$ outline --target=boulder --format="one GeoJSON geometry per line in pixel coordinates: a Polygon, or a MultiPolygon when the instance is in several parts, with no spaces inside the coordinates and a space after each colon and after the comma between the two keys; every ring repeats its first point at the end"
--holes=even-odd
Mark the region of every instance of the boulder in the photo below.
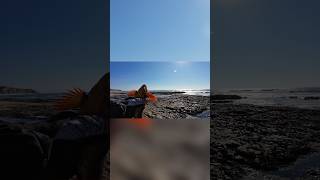
{"type": "Polygon", "coordinates": [[[50,139],[46,135],[30,130],[25,129],[20,126],[16,126],[11,124],[0,124],[0,142],[1,146],[0,151],[0,168],[1,170],[0,179],[4,179],[5,176],[12,180],[17,179],[42,179],[44,169],[47,164],[48,160],[48,151],[50,144],[50,139]]]}

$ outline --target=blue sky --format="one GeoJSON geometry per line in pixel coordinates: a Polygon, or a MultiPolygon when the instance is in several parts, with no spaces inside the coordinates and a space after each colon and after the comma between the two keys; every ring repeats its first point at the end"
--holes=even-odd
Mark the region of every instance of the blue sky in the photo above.
{"type": "MultiPolygon", "coordinates": [[[[108,46],[108,10],[107,1],[70,0],[66,1],[20,0],[5,0],[0,7],[0,22],[3,28],[0,28],[0,85],[28,88],[32,88],[41,92],[60,92],[75,87],[90,89],[94,84],[105,72],[108,64],[106,54],[108,46]]],[[[215,61],[211,70],[214,75],[213,83],[216,88],[268,88],[312,86],[320,86],[320,52],[320,13],[319,9],[320,1],[316,0],[305,1],[297,0],[216,0],[216,8],[215,35],[215,61]]],[[[209,61],[209,25],[209,0],[111,0],[111,60],[116,61],[209,61]]],[[[130,72],[129,68],[121,73],[130,72]]]]}
{"type": "Polygon", "coordinates": [[[305,1],[297,0],[216,0],[215,25],[215,57],[216,61],[212,63],[214,67],[211,71],[214,73],[213,84],[215,88],[282,88],[320,86],[320,55],[319,51],[320,47],[320,13],[319,9],[320,5],[320,0],[314,0],[305,1]]]}
{"type": "Polygon", "coordinates": [[[110,44],[111,48],[111,61],[210,61],[210,0],[111,0],[111,40],[110,44]]]}
{"type": "Polygon", "coordinates": [[[146,84],[150,90],[168,90],[191,89],[209,89],[210,85],[210,62],[111,62],[110,70],[111,70],[111,89],[131,90],[139,88],[142,84],[146,84]]]}
{"type": "Polygon", "coordinates": [[[1,2],[0,11],[0,21],[1,25],[0,32],[0,85],[34,89],[40,92],[61,92],[71,88],[78,87],[87,90],[91,88],[96,82],[101,77],[105,74],[107,65],[106,48],[108,47],[107,37],[108,27],[108,10],[107,1],[103,0],[96,1],[80,0],[54,1],[32,0],[19,0],[15,1],[5,0],[1,2]]]}
{"type": "Polygon", "coordinates": [[[147,84],[150,89],[155,90],[197,89],[209,89],[210,83],[210,0],[111,0],[111,10],[110,35],[111,39],[110,44],[111,64],[110,68],[111,74],[111,88],[125,90],[137,89],[143,84],[147,84]]]}

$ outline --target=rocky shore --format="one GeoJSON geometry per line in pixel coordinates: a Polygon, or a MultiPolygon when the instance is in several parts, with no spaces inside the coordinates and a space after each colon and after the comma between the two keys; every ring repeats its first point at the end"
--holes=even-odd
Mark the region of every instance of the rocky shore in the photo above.
{"type": "MultiPolygon", "coordinates": [[[[211,178],[216,179],[297,179],[319,179],[320,177],[320,154],[320,111],[287,107],[265,106],[261,106],[233,103],[241,97],[235,95],[231,96],[219,95],[210,97],[202,96],[193,96],[181,94],[177,94],[158,96],[157,103],[148,103],[144,111],[144,117],[167,120],[172,119],[210,119],[211,124],[210,149],[211,178]]],[[[0,101],[0,113],[1,117],[10,117],[17,120],[26,119],[41,120],[47,117],[51,117],[56,113],[52,108],[52,102],[12,102],[0,101]]],[[[46,125],[42,123],[32,123],[31,129],[50,135],[50,128],[46,125]]],[[[111,99],[115,101],[119,101],[127,96],[124,91],[111,92],[111,99]]],[[[121,150],[116,157],[126,157],[135,159],[141,157],[134,154],[121,154],[121,150]]],[[[121,162],[115,162],[120,170],[124,168],[121,162]]],[[[167,128],[175,128],[171,126],[166,126],[167,128]]],[[[142,164],[144,160],[140,159],[142,164]]]]}
{"type": "Polygon", "coordinates": [[[200,117],[209,119],[209,113],[210,109],[209,102],[209,97],[205,96],[198,96],[180,95],[174,94],[173,96],[167,97],[158,98],[158,102],[154,103],[148,103],[144,112],[144,114],[146,117],[158,119],[177,119],[194,118],[198,118],[200,117]],[[207,116],[203,116],[202,113],[203,113],[208,111],[207,116]]]}
{"type": "Polygon", "coordinates": [[[298,171],[296,167],[286,173],[282,173],[282,168],[289,168],[301,159],[320,152],[320,111],[287,107],[266,106],[262,106],[234,103],[234,101],[243,98],[236,95],[216,95],[211,97],[211,108],[209,97],[199,96],[189,96],[181,94],[173,94],[170,96],[160,97],[157,103],[147,105],[144,114],[146,117],[159,119],[182,119],[209,118],[210,114],[204,112],[211,112],[211,172],[211,178],[216,179],[255,179],[259,178],[280,179],[285,179],[304,178],[315,179],[320,178],[319,170],[320,163],[309,167],[308,163],[304,163],[303,172],[298,171]]]}
{"type": "Polygon", "coordinates": [[[0,101],[0,117],[18,118],[25,119],[35,120],[38,119],[47,119],[47,118],[52,116],[58,112],[54,110],[52,102],[25,102],[5,101],[0,101]]]}
{"type": "MultiPolygon", "coordinates": [[[[242,176],[246,179],[268,178],[277,179],[282,179],[303,178],[301,177],[294,177],[295,173],[283,175],[275,173],[280,169],[291,165],[298,159],[304,155],[308,155],[315,152],[319,152],[320,144],[320,111],[283,107],[272,107],[248,105],[243,104],[237,105],[229,103],[230,104],[212,104],[211,119],[211,175],[213,178],[230,179],[237,179],[242,176]]],[[[307,173],[314,170],[306,168],[306,172],[300,176],[311,178],[307,173]]],[[[316,178],[320,178],[318,173],[316,178]]]]}

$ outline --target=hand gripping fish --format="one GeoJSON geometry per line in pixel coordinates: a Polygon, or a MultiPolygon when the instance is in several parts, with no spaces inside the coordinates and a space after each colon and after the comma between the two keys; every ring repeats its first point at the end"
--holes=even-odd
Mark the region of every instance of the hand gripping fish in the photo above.
{"type": "MultiPolygon", "coordinates": [[[[99,80],[97,84],[95,84],[88,94],[82,90],[78,88],[71,90],[67,93],[59,100],[56,102],[55,107],[58,111],[63,111],[73,109],[79,109],[79,114],[86,115],[95,115],[102,116],[108,120],[110,116],[109,104],[110,106],[110,86],[109,82],[110,78],[110,73],[107,73],[99,80]]],[[[138,103],[157,102],[157,97],[152,94],[152,93],[148,91],[147,87],[144,83],[138,90],[133,90],[128,92],[128,106],[131,106],[138,102],[138,103]],[[141,100],[134,101],[139,98],[141,100]]],[[[146,118],[140,119],[136,118],[136,120],[127,121],[133,124],[141,125],[141,126],[145,127],[145,125],[150,123],[144,122],[149,120],[146,118]]]]}
{"type": "MultiPolygon", "coordinates": [[[[138,118],[114,119],[110,119],[110,84],[109,86],[110,74],[106,73],[93,87],[88,94],[82,90],[77,88],[70,91],[64,95],[61,99],[56,102],[55,107],[58,111],[64,111],[72,109],[79,109],[79,115],[86,115],[99,116],[105,119],[105,129],[103,134],[108,134],[113,135],[124,127],[124,125],[131,125],[139,128],[137,129],[146,130],[151,124],[151,120],[146,118],[138,118]]],[[[141,88],[136,91],[132,91],[128,92],[128,97],[134,99],[142,99],[146,103],[150,101],[154,103],[157,99],[152,93],[148,92],[146,85],[142,85],[141,88]]],[[[109,142],[106,148],[109,153],[110,147],[109,142]]],[[[86,126],[91,127],[90,124],[86,124],[86,126]]],[[[77,178],[77,176],[74,177],[77,178]]]]}

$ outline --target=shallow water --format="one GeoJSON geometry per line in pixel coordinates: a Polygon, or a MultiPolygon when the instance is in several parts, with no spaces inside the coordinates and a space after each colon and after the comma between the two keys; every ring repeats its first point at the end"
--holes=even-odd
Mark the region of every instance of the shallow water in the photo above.
{"type": "Polygon", "coordinates": [[[210,90],[187,90],[183,91],[186,92],[183,94],[187,95],[191,95],[206,96],[210,96],[210,90]]]}

